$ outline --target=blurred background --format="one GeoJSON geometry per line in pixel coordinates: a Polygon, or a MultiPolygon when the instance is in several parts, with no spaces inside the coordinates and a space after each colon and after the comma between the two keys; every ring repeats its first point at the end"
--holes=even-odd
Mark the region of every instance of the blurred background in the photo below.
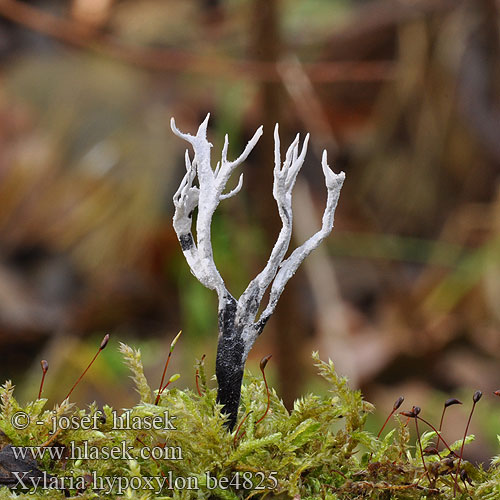
{"type": "Polygon", "coordinates": [[[194,132],[208,111],[211,115],[209,133],[217,158],[226,132],[230,137],[230,157],[237,156],[260,123],[266,132],[244,167],[244,188],[238,196],[221,204],[212,225],[215,259],[232,295],[239,295],[265,263],[281,226],[272,196],[273,126],[278,121],[284,149],[297,133],[311,132],[310,150],[294,194],[294,248],[318,229],[327,194],[319,161],[325,147],[332,167],[347,172],[332,235],[312,254],[286,288],[276,312],[252,351],[248,367],[257,375],[260,357],[273,353],[267,372],[288,407],[303,392],[328,390],[316,377],[309,355],[316,350],[378,407],[369,424],[376,431],[398,396],[405,395],[405,406],[419,405],[425,418],[438,419],[445,399],[458,396],[467,404],[450,409],[445,426],[448,441],[461,438],[475,389],[485,393],[471,431],[478,437],[468,452],[471,459],[484,460],[497,450],[500,404],[490,393],[500,387],[500,31],[499,0],[38,0],[26,1],[0,0],[0,376],[15,380],[20,400],[30,400],[38,394],[41,358],[50,361],[44,392],[50,405],[61,400],[94,354],[105,332],[112,339],[73,396],[81,406],[94,400],[120,407],[135,403],[135,395],[117,349],[119,340],[141,348],[151,386],[158,385],[171,340],[182,329],[169,373],[180,372],[179,387],[194,387],[194,362],[205,353],[208,374],[213,375],[217,333],[217,298],[190,275],[171,225],[172,197],[184,173],[184,144],[170,132],[169,119],[174,115],[181,130],[194,132]]]}

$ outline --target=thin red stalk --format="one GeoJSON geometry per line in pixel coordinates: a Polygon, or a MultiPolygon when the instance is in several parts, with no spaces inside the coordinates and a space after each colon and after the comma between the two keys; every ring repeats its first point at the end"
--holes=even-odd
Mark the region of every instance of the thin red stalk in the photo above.
{"type": "Polygon", "coordinates": [[[395,412],[396,410],[393,409],[388,416],[385,421],[378,434],[377,435],[377,439],[379,438],[388,422],[395,412]]]}
{"type": "Polygon", "coordinates": [[[43,372],[41,381],[38,395],[38,399],[42,398],[41,397],[43,386],[45,378],[46,372],[43,372]]]}
{"type": "Polygon", "coordinates": [[[438,448],[439,444],[442,439],[441,434],[445,413],[448,407],[455,404],[461,404],[463,403],[459,400],[455,398],[452,398],[447,400],[444,404],[444,405],[441,417],[439,429],[438,438],[436,445],[436,448],[438,448]]]}
{"type": "Polygon", "coordinates": [[[71,394],[90,368],[100,353],[106,346],[109,340],[109,334],[106,334],[102,341],[98,350],[93,358],[87,367],[84,371],[80,376],[68,393],[64,400],[68,399],[71,394]]]}
{"type": "MultiPolygon", "coordinates": [[[[377,436],[377,439],[379,439],[383,431],[389,420],[400,407],[404,401],[404,397],[400,396],[395,402],[391,411],[380,430],[377,436]]],[[[370,461],[373,455],[373,451],[370,455],[370,461]]]]}
{"type": "MultiPolygon", "coordinates": [[[[440,436],[440,431],[438,432],[436,428],[429,422],[423,418],[419,416],[415,417],[419,419],[426,424],[434,431],[440,436]]],[[[444,438],[441,437],[441,440],[450,453],[455,454],[451,449],[444,439],[444,438]]],[[[436,447],[437,449],[437,444],[436,447]]]]}
{"type": "Polygon", "coordinates": [[[378,439],[383,431],[389,420],[392,416],[400,407],[404,401],[404,397],[400,396],[395,402],[393,406],[393,408],[391,412],[384,423],[377,436],[377,440],[378,439]]]}
{"type": "Polygon", "coordinates": [[[169,354],[168,355],[164,368],[161,380],[159,386],[158,393],[155,401],[155,405],[158,405],[160,398],[161,394],[165,389],[168,384],[168,383],[162,388],[165,377],[171,356],[175,345],[179,337],[182,332],[182,329],[173,340],[170,346],[169,354]]]}
{"type": "Polygon", "coordinates": [[[444,417],[447,407],[445,406],[444,405],[440,421],[439,429],[438,438],[436,445],[437,450],[439,447],[440,442],[441,438],[441,433],[444,417]]]}
{"type": "Polygon", "coordinates": [[[160,393],[160,394],[164,392],[165,390],[173,381],[170,379],[161,390],[160,393]]]}
{"type": "Polygon", "coordinates": [[[418,425],[418,415],[415,415],[414,420],[415,418],[415,421],[417,436],[418,441],[421,454],[422,461],[425,472],[429,481],[429,483],[431,482],[427,467],[425,463],[425,461],[421,443],[419,430],[418,425]]]}
{"type": "Polygon", "coordinates": [[[38,395],[38,399],[40,399],[42,393],[45,377],[49,367],[48,363],[46,360],[42,360],[40,363],[42,368],[42,377],[41,381],[38,395]]]}
{"type": "Polygon", "coordinates": [[[196,388],[198,393],[201,398],[202,394],[199,384],[199,371],[197,367],[195,377],[196,388]]]}
{"type": "Polygon", "coordinates": [[[157,396],[155,401],[155,405],[158,405],[162,391],[163,391],[162,388],[164,380],[167,370],[168,366],[172,353],[172,351],[170,351],[167,358],[164,368],[162,376],[159,387],[157,396]]]}
{"type": "Polygon", "coordinates": [[[233,445],[236,445],[237,440],[240,439],[245,435],[246,431],[243,432],[241,436],[238,436],[238,434],[243,424],[251,413],[252,413],[252,410],[246,414],[238,426],[237,431],[236,429],[235,435],[233,441],[233,445]]]}
{"type": "Polygon", "coordinates": [[[457,470],[455,475],[454,486],[454,497],[456,494],[457,484],[458,480],[458,476],[460,472],[460,467],[462,459],[465,442],[467,434],[473,413],[476,405],[482,395],[480,391],[476,391],[473,397],[473,405],[470,412],[465,431],[460,452],[458,465],[457,466],[457,470]]]}
{"type": "Polygon", "coordinates": [[[265,372],[265,368],[268,362],[272,355],[269,355],[261,359],[260,366],[260,367],[265,385],[267,396],[267,404],[266,409],[264,413],[256,423],[257,424],[261,422],[264,419],[268,412],[270,407],[270,394],[266,378],[265,372]]]}

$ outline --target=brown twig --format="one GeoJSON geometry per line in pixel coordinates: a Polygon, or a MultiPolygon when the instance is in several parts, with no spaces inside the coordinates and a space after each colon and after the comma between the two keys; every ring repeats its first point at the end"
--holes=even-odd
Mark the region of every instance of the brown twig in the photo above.
{"type": "MultiPolygon", "coordinates": [[[[275,63],[255,60],[239,60],[226,57],[207,55],[200,55],[177,49],[157,49],[128,45],[114,36],[100,32],[84,24],[51,14],[43,10],[16,0],[0,0],[0,15],[32,30],[77,47],[92,50],[100,54],[153,71],[162,71],[187,72],[212,77],[242,79],[257,81],[272,81],[276,82],[281,80],[275,63]]],[[[324,83],[338,81],[384,81],[394,78],[394,62],[381,60],[383,61],[335,61],[304,64],[306,72],[311,80],[318,83],[324,83]]]]}
{"type": "Polygon", "coordinates": [[[63,429],[61,428],[59,428],[49,439],[42,444],[41,443],[40,448],[43,448],[49,446],[61,433],[63,429]]]}

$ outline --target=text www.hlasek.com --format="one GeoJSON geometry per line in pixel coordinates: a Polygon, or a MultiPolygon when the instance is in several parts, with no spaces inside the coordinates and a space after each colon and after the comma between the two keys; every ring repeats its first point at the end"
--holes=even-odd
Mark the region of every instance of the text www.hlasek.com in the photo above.
{"type": "MultiPolygon", "coordinates": [[[[85,442],[81,445],[77,447],[72,440],[68,448],[60,447],[12,447],[13,452],[16,459],[24,460],[28,457],[32,457],[36,459],[42,459],[49,456],[53,460],[60,460],[64,457],[69,460],[119,460],[133,460],[136,458],[133,453],[134,447],[126,444],[123,440],[120,445],[112,446],[95,446],[85,442]]],[[[138,450],[139,458],[146,460],[150,459],[157,460],[163,459],[170,460],[183,460],[182,449],[180,446],[159,446],[151,447],[145,446],[138,450]]]]}

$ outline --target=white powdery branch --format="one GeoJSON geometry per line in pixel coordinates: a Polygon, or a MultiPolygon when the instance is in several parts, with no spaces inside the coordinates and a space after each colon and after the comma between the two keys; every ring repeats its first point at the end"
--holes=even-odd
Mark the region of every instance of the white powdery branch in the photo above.
{"type": "Polygon", "coordinates": [[[335,210],[339,199],[340,193],[345,177],[344,171],[336,174],[330,169],[327,163],[327,154],[324,150],[322,157],[322,166],[328,193],[326,207],[322,219],[322,228],[295,250],[292,253],[288,258],[279,264],[279,269],[273,281],[268,305],[262,313],[258,323],[263,323],[262,328],[273,313],[288,280],[294,275],[300,265],[309,254],[320,245],[323,240],[329,235],[333,228],[335,210]]]}
{"type": "Polygon", "coordinates": [[[242,176],[236,188],[228,194],[222,194],[232,173],[248,156],[262,134],[262,127],[258,129],[239,158],[231,162],[227,160],[228,137],[226,137],[221,161],[214,172],[211,166],[210,152],[212,147],[206,136],[209,114],[196,132],[196,136],[180,132],[175,125],[175,119],[171,119],[171,126],[174,133],[191,144],[194,152],[194,157],[191,161],[188,150],[185,155],[186,167],[186,173],[173,199],[175,208],[173,224],[184,254],[192,272],[199,281],[206,287],[217,291],[220,303],[227,296],[228,292],[214,262],[211,240],[211,224],[213,215],[220,201],[230,197],[238,192],[242,184],[242,176]],[[192,211],[198,207],[197,223],[196,227],[197,241],[195,244],[192,232],[192,211]],[[199,187],[193,185],[197,176],[199,187]]]}
{"type": "MultiPolygon", "coordinates": [[[[244,359],[274,310],[286,284],[310,252],[320,245],[333,228],[335,211],[345,176],[343,172],[336,174],[329,168],[325,150],[322,159],[322,166],[328,194],[321,229],[284,259],[291,241],[293,220],[292,205],[292,193],[298,174],[304,163],[309,139],[307,134],[301,146],[298,134],[288,149],[282,163],[279,134],[277,124],[274,133],[275,144],[273,193],[282,223],[282,227],[267,263],[261,272],[249,285],[237,302],[233,320],[244,342],[244,359]],[[272,283],[269,302],[257,321],[256,316],[266,290],[272,283]]],[[[172,118],[172,129],[176,135],[190,143],[195,153],[192,160],[186,150],[186,174],[174,196],[174,226],[184,254],[192,272],[203,285],[218,292],[219,300],[219,314],[228,304],[236,302],[227,289],[214,261],[211,243],[211,224],[213,215],[220,201],[236,195],[242,187],[243,177],[241,173],[237,186],[227,194],[223,193],[230,178],[237,167],[243,163],[262,135],[262,126],[258,129],[239,157],[233,161],[228,161],[227,154],[229,141],[226,135],[221,157],[215,169],[211,167],[210,153],[212,146],[206,138],[208,115],[194,136],[180,132],[172,118]],[[195,244],[192,234],[192,211],[198,207],[196,228],[197,240],[195,244]],[[197,177],[198,187],[193,184],[197,177]]]]}

